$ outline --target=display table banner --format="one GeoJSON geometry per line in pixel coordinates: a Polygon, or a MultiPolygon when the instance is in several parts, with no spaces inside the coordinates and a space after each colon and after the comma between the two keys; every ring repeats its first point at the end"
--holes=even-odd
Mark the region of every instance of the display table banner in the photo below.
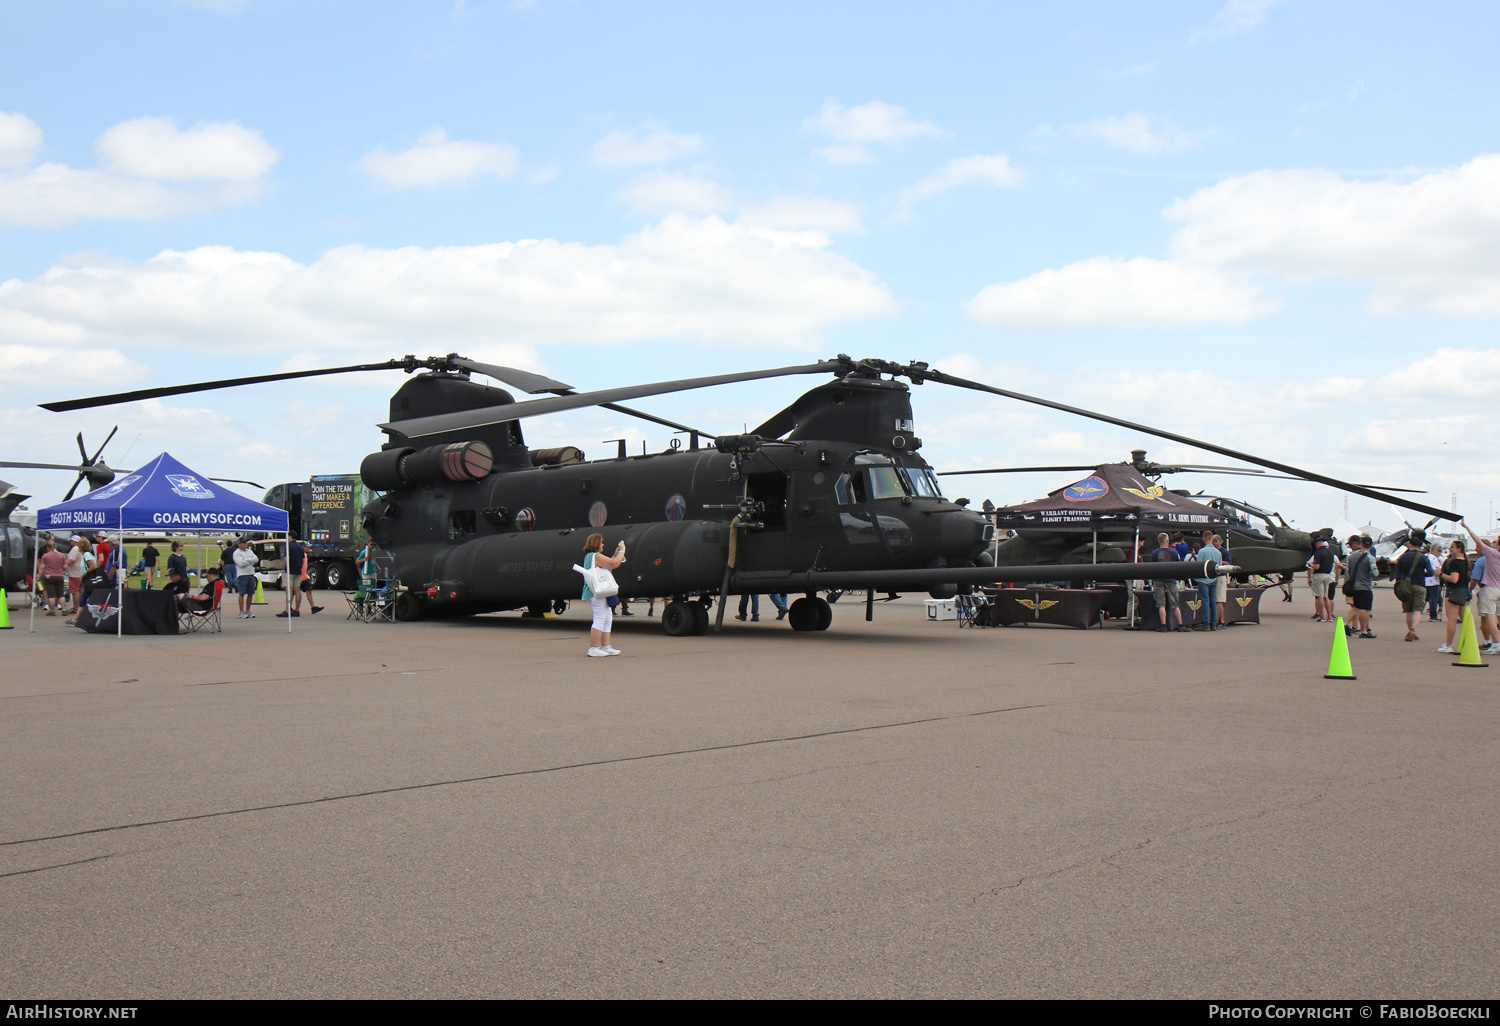
{"type": "Polygon", "coordinates": [[[139,635],[144,634],[178,634],[178,619],[176,605],[172,596],[160,590],[143,591],[126,589],[124,593],[123,629],[119,622],[120,611],[118,591],[112,589],[97,589],[90,592],[80,612],[78,622],[83,629],[92,633],[114,635],[118,633],[139,635]]]}
{"type": "MultiPolygon", "coordinates": [[[[1226,594],[1224,624],[1247,623],[1260,624],[1259,603],[1264,589],[1248,588],[1229,588],[1226,594]]],[[[1196,589],[1185,587],[1180,590],[1178,598],[1178,609],[1182,618],[1182,624],[1190,627],[1207,621],[1203,615],[1202,604],[1196,589]]],[[[1148,589],[1136,590],[1137,606],[1141,621],[1140,630],[1154,630],[1162,625],[1153,593],[1148,589]]]]}
{"type": "Polygon", "coordinates": [[[991,605],[985,613],[990,627],[1037,623],[1084,629],[1100,625],[1103,605],[1111,593],[1103,589],[1057,589],[987,588],[983,590],[991,605]]]}

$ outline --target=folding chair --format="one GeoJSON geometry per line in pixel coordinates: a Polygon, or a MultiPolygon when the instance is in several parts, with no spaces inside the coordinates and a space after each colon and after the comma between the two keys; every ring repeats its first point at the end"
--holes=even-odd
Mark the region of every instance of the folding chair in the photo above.
{"type": "Polygon", "coordinates": [[[991,602],[989,597],[981,592],[968,595],[958,595],[955,600],[959,627],[986,627],[990,625],[988,613],[991,602]]]}
{"type": "Polygon", "coordinates": [[[215,582],[214,591],[214,601],[211,607],[202,611],[192,609],[184,610],[179,613],[179,625],[189,633],[193,633],[206,629],[211,633],[217,633],[223,631],[220,616],[220,607],[224,590],[224,582],[220,580],[215,582]]]}
{"type": "Polygon", "coordinates": [[[388,581],[384,586],[366,593],[362,619],[364,623],[386,622],[395,623],[395,601],[397,590],[393,582],[388,581]]]}

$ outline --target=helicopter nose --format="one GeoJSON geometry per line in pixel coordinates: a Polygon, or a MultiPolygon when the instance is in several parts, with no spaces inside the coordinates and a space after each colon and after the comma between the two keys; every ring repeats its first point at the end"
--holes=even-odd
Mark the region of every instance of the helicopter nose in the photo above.
{"type": "Polygon", "coordinates": [[[968,548],[971,556],[978,553],[993,537],[993,526],[985,517],[964,509],[946,511],[940,514],[940,538],[944,552],[957,552],[968,548]]]}

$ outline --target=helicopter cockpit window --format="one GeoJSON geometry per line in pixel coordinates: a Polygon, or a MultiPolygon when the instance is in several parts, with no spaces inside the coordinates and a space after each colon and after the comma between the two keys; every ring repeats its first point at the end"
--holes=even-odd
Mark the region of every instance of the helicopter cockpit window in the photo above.
{"type": "Polygon", "coordinates": [[[921,497],[941,498],[942,494],[936,476],[930,469],[909,467],[903,470],[912,494],[921,497]]]}
{"type": "Polygon", "coordinates": [[[906,497],[907,492],[899,472],[895,467],[872,467],[868,467],[871,500],[906,497]]]}
{"type": "Polygon", "coordinates": [[[841,474],[835,484],[836,501],[841,505],[862,504],[866,502],[868,497],[863,471],[854,471],[841,474]]]}

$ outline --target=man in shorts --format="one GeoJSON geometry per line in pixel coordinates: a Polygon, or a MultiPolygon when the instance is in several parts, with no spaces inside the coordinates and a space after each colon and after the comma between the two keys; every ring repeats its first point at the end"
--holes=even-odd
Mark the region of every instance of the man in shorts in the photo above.
{"type": "Polygon", "coordinates": [[[1465,522],[1461,521],[1462,525],[1474,540],[1479,553],[1485,560],[1483,577],[1472,582],[1475,598],[1472,608],[1477,611],[1479,618],[1476,624],[1483,640],[1489,642],[1479,650],[1485,654],[1500,654],[1500,625],[1496,624],[1500,616],[1500,550],[1480,538],[1465,522]]]}
{"type": "Polygon", "coordinates": [[[150,589],[154,587],[154,581],[156,574],[159,551],[149,539],[142,550],[142,574],[145,588],[150,589]]]}
{"type": "Polygon", "coordinates": [[[1326,539],[1320,537],[1315,541],[1312,556],[1307,562],[1309,585],[1314,595],[1315,611],[1312,619],[1319,622],[1331,622],[1334,618],[1332,594],[1333,595],[1335,557],[1326,539]]]}
{"type": "MultiPolygon", "coordinates": [[[[1179,582],[1175,580],[1152,580],[1151,585],[1152,593],[1159,611],[1161,625],[1157,628],[1157,632],[1182,631],[1189,630],[1182,623],[1179,601],[1179,582]],[[1174,627],[1173,620],[1174,612],[1176,622],[1174,627]]],[[[1170,536],[1164,533],[1158,535],[1157,543],[1158,547],[1146,557],[1146,562],[1181,562],[1180,557],[1175,547],[1172,546],[1170,536]]]]}
{"type": "Polygon", "coordinates": [[[1404,551],[1397,559],[1393,574],[1394,588],[1397,598],[1401,601],[1407,629],[1404,641],[1409,642],[1420,640],[1415,630],[1427,601],[1425,582],[1428,570],[1424,549],[1425,535],[1418,531],[1412,531],[1407,538],[1404,551]]]}
{"type": "Polygon", "coordinates": [[[1354,534],[1348,540],[1349,554],[1345,562],[1352,595],[1351,623],[1345,626],[1346,634],[1368,639],[1377,637],[1370,629],[1370,614],[1373,608],[1373,596],[1375,573],[1375,562],[1373,554],[1364,547],[1364,539],[1354,534]]]}
{"type": "Polygon", "coordinates": [[[237,573],[236,582],[240,618],[254,618],[252,607],[257,581],[254,570],[260,559],[250,550],[248,539],[240,538],[233,555],[234,565],[237,573]]]}

